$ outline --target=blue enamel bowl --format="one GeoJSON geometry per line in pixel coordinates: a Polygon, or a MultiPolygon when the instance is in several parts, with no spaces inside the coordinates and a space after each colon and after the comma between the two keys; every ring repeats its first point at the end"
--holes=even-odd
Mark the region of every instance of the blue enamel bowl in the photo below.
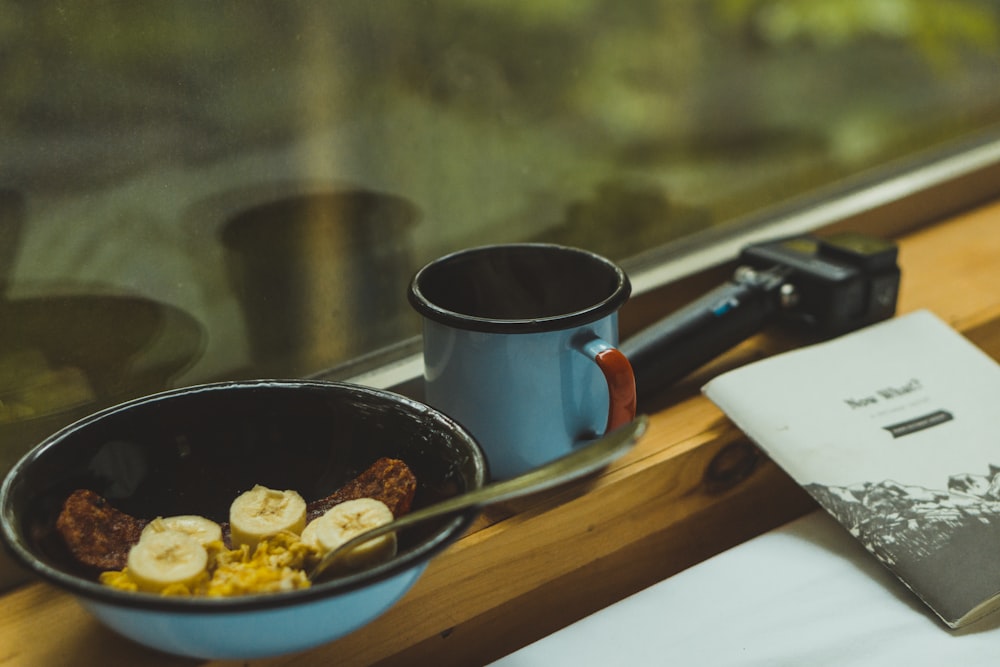
{"type": "Polygon", "coordinates": [[[115,590],[97,583],[94,573],[81,570],[67,552],[55,528],[56,517],[70,491],[87,487],[106,497],[117,508],[139,518],[194,513],[225,522],[232,498],[255,484],[298,491],[308,501],[327,496],[383,456],[401,459],[412,469],[419,483],[413,506],[418,507],[482,486],[487,478],[487,463],[474,438],[453,420],[426,405],[393,393],[345,383],[264,380],[203,385],[165,392],[124,403],[78,421],[44,440],[16,463],[0,487],[0,534],[14,558],[42,579],[73,594],[100,622],[134,641],[169,653],[205,659],[252,659],[302,651],[342,637],[379,617],[411,588],[432,557],[463,534],[475,517],[475,509],[399,534],[398,554],[388,562],[302,590],[220,599],[166,597],[115,590]]]}

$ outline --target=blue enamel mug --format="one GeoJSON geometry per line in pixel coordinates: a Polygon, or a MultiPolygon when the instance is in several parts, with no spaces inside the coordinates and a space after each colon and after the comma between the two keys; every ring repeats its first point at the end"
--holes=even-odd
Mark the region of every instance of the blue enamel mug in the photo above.
{"type": "Polygon", "coordinates": [[[572,449],[634,419],[636,408],[635,380],[630,363],[618,349],[618,310],[630,297],[631,285],[625,271],[609,260],[586,250],[551,244],[527,243],[491,245],[463,250],[432,261],[414,275],[407,294],[411,304],[422,316],[425,401],[465,425],[485,451],[493,480],[510,478],[569,453],[572,449]]]}

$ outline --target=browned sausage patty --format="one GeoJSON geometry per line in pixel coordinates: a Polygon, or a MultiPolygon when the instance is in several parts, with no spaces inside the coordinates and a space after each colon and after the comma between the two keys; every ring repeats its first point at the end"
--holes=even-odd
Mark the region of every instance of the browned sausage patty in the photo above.
{"type": "Polygon", "coordinates": [[[382,457],[377,460],[366,470],[329,496],[307,504],[307,521],[311,521],[339,503],[360,498],[374,498],[386,504],[396,518],[409,512],[417,485],[416,477],[407,465],[401,460],[382,457]]]}
{"type": "Polygon", "coordinates": [[[120,570],[126,565],[129,550],[138,540],[143,529],[148,521],[135,518],[112,507],[107,500],[92,490],[81,489],[73,492],[67,499],[57,519],[56,527],[74,558],[84,565],[101,570],[120,570]]]}

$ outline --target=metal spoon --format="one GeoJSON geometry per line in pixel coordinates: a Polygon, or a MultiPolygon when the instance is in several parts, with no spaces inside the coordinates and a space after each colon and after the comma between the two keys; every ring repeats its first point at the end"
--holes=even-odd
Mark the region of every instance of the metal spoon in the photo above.
{"type": "Polygon", "coordinates": [[[584,476],[606,465],[630,449],[644,432],[649,418],[641,414],[631,422],[608,433],[601,438],[580,448],[569,454],[520,476],[485,486],[412,512],[390,522],[383,524],[358,535],[326,553],[308,575],[309,579],[314,581],[332,565],[357,546],[377,537],[472,507],[481,507],[545,490],[584,476]]]}

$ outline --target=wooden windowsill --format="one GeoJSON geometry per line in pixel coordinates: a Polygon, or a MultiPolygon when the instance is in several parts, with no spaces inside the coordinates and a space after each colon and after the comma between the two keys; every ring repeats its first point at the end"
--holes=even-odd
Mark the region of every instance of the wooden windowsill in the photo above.
{"type": "MultiPolygon", "coordinates": [[[[464,537],[435,559],[410,593],[376,622],[336,642],[302,654],[238,664],[265,665],[465,665],[486,663],[630,594],[815,508],[810,498],[741,434],[698,390],[702,383],[715,373],[802,343],[781,332],[768,332],[748,340],[663,395],[647,399],[640,409],[652,416],[648,433],[633,451],[598,475],[564,488],[488,509],[464,537]]],[[[1000,205],[994,203],[910,233],[898,239],[903,278],[898,312],[929,308],[996,358],[1000,355],[1000,205]]],[[[146,650],[105,630],[67,595],[44,583],[30,583],[0,597],[0,663],[6,666],[139,664],[148,665],[190,665],[199,663],[146,650]]]]}

